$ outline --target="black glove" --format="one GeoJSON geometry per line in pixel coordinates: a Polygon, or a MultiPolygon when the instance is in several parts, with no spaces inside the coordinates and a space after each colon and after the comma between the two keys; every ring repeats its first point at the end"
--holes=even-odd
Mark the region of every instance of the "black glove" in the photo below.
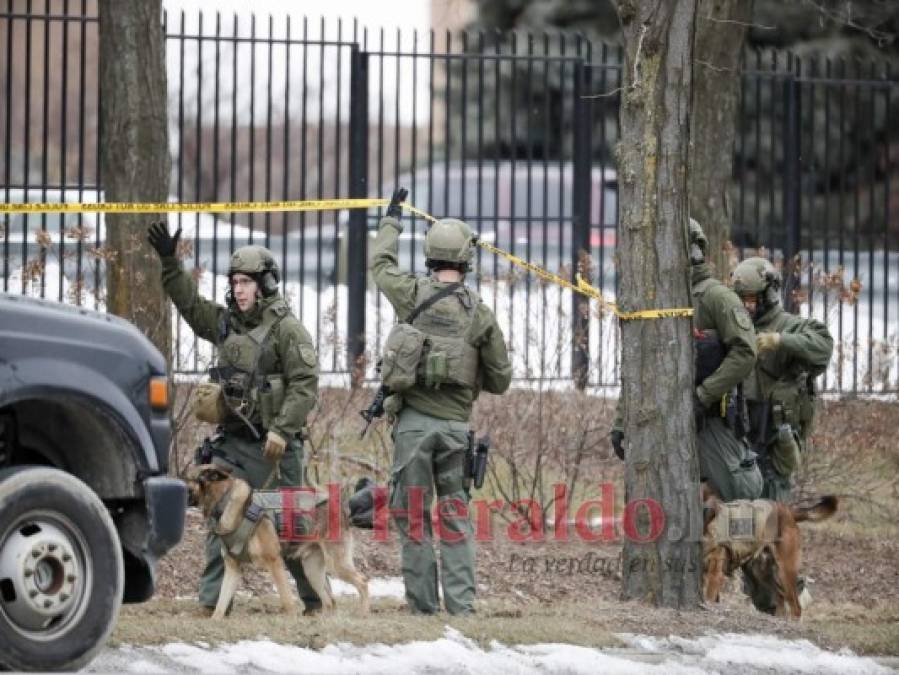
{"type": "Polygon", "coordinates": [[[694,417],[697,431],[703,430],[706,417],[709,409],[704,405],[694,389],[693,397],[694,417]]]}
{"type": "Polygon", "coordinates": [[[408,195],[408,190],[400,186],[393,194],[389,205],[386,212],[386,215],[391,217],[400,218],[402,214],[402,210],[401,205],[405,200],[408,195]]]}
{"type": "Polygon", "coordinates": [[[624,432],[620,430],[615,429],[610,432],[610,440],[615,454],[620,460],[624,461],[625,457],[625,453],[623,445],[624,436],[624,432]]]}
{"type": "Polygon", "coordinates": [[[151,225],[148,229],[148,241],[161,258],[168,257],[174,257],[176,254],[177,247],[181,234],[181,228],[180,226],[173,236],[169,234],[167,226],[165,222],[158,222],[151,225]]]}

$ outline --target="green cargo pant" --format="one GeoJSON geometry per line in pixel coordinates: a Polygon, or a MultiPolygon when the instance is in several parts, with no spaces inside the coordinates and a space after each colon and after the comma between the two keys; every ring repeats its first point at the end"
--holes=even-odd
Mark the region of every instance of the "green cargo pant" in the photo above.
{"type": "Polygon", "coordinates": [[[749,461],[748,449],[727,426],[722,418],[715,416],[708,416],[704,420],[697,434],[697,448],[699,456],[700,475],[703,480],[707,480],[725,502],[743,499],[751,500],[758,498],[762,494],[763,478],[757,463],[749,461]]]}
{"type": "MultiPolygon", "coordinates": [[[[780,502],[787,503],[791,500],[792,494],[792,473],[785,475],[779,472],[774,466],[773,461],[762,459],[762,472],[764,480],[764,485],[762,494],[762,498],[780,502]]],[[[769,458],[775,450],[774,443],[770,443],[768,447],[769,458]]]]}
{"type": "Polygon", "coordinates": [[[791,480],[789,476],[784,477],[776,473],[765,477],[761,498],[787,503],[791,500],[792,492],[791,480]]]}
{"type": "MultiPolygon", "coordinates": [[[[224,461],[232,466],[235,475],[246,480],[253,487],[258,489],[263,487],[271,474],[273,465],[262,456],[262,441],[250,441],[227,434],[219,437],[214,443],[217,461],[224,461]]],[[[224,563],[221,551],[221,540],[208,527],[207,532],[205,550],[206,563],[200,580],[199,591],[199,601],[204,607],[215,608],[224,574],[224,563]]],[[[289,444],[286,452],[280,463],[281,479],[274,478],[266,488],[302,486],[302,472],[303,450],[301,441],[293,440],[289,444]]],[[[285,559],[286,566],[295,580],[299,594],[307,610],[320,608],[322,603],[318,596],[307,581],[300,560],[285,559]]]]}
{"type": "Polygon", "coordinates": [[[468,496],[463,485],[463,460],[468,441],[468,424],[461,422],[436,418],[407,407],[400,412],[394,426],[394,459],[390,484],[390,506],[401,540],[401,561],[407,601],[412,611],[430,614],[439,610],[437,563],[433,546],[431,507],[436,489],[442,533],[439,543],[443,594],[446,610],[453,615],[472,612],[475,593],[475,548],[473,528],[469,517],[452,516],[467,510],[468,496]],[[411,488],[416,488],[421,497],[420,511],[409,516],[405,513],[417,500],[411,488]]]}

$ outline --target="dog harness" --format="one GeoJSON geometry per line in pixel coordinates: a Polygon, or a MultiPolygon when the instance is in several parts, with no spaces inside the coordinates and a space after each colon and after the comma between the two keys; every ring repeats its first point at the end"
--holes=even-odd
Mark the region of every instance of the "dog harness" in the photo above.
{"type": "Polygon", "coordinates": [[[726,574],[731,574],[735,568],[756,556],[763,549],[762,544],[766,543],[764,538],[765,526],[775,507],[775,503],[769,500],[740,500],[721,504],[709,530],[711,541],[705,551],[710,552],[719,546],[725,547],[730,552],[730,563],[726,574]]]}
{"type": "Polygon", "coordinates": [[[216,526],[214,529],[230,555],[242,562],[248,562],[250,558],[247,549],[247,544],[264,517],[267,517],[265,509],[254,501],[252,491],[244,510],[243,517],[239,525],[232,532],[221,532],[217,526],[233,491],[233,485],[225,493],[216,504],[212,511],[211,517],[216,526]]]}
{"type": "Polygon", "coordinates": [[[241,562],[249,562],[248,542],[264,518],[271,519],[282,543],[288,543],[308,534],[312,531],[312,522],[309,514],[322,504],[328,501],[328,493],[323,491],[297,490],[292,492],[292,507],[295,511],[291,518],[292,532],[288,532],[284,519],[284,490],[253,490],[245,505],[243,517],[239,525],[230,532],[221,532],[217,527],[233,491],[232,486],[219,500],[214,507],[210,516],[215,526],[214,531],[221,539],[228,553],[241,562]]]}

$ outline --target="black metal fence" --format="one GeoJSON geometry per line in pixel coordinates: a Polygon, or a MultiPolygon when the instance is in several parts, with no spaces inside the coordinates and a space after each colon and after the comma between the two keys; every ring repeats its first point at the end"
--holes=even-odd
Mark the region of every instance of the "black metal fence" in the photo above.
{"type": "MultiPolygon", "coordinates": [[[[582,272],[610,298],[614,298],[617,190],[614,156],[622,55],[617,47],[593,44],[578,35],[371,32],[355,24],[182,13],[165,17],[173,172],[170,194],[177,201],[236,201],[388,196],[398,184],[410,188],[410,202],[436,216],[462,217],[494,245],[567,276],[582,272]]],[[[803,312],[827,319],[839,346],[825,385],[830,391],[897,392],[899,291],[899,172],[896,81],[875,66],[811,61],[774,53],[748,55],[734,156],[733,236],[741,254],[762,247],[777,259],[802,255],[802,288],[792,288],[803,312]]],[[[95,3],[84,0],[7,1],[5,14],[0,4],[0,88],[7,94],[0,110],[0,193],[6,201],[100,201],[103,195],[98,156],[97,20],[95,3]]],[[[250,241],[271,247],[282,269],[284,292],[317,342],[324,373],[345,374],[360,355],[372,361],[394,316],[366,275],[367,251],[381,213],[372,211],[171,216],[193,240],[192,261],[205,294],[222,298],[229,251],[250,241]]],[[[509,342],[518,381],[617,385],[617,325],[608,312],[516,271],[505,262],[479,250],[474,285],[496,312],[509,342]]],[[[6,216],[2,221],[3,289],[104,307],[103,218],[85,215],[6,216]]],[[[201,372],[211,353],[178,322],[176,368],[182,372],[201,372]]],[[[425,222],[410,216],[401,239],[401,265],[422,272],[425,222]]]]}

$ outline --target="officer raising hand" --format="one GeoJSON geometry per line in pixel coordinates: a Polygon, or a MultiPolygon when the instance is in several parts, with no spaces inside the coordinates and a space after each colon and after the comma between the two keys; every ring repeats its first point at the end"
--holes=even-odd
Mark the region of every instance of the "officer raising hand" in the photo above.
{"type": "Polygon", "coordinates": [[[432,542],[430,507],[436,491],[443,536],[440,540],[441,577],[446,610],[453,615],[474,612],[475,580],[475,556],[473,528],[467,516],[457,512],[468,500],[463,474],[464,457],[469,441],[469,421],[473,403],[482,390],[499,395],[507,390],[511,379],[511,368],[503,335],[492,312],[464,282],[474,253],[475,237],[466,223],[449,217],[435,222],[427,233],[424,249],[427,276],[415,276],[398,268],[398,239],[403,230],[400,207],[408,192],[401,187],[394,193],[374,244],[371,265],[374,282],[394,307],[398,321],[387,338],[380,370],[383,382],[393,393],[384,406],[393,418],[394,455],[390,483],[390,504],[402,542],[402,566],[407,600],[413,612],[431,614],[439,610],[437,562],[432,542]],[[424,495],[421,512],[410,518],[402,513],[408,510],[413,492],[424,495]],[[423,536],[415,536],[414,518],[423,528],[423,536]]]}
{"type": "MultiPolygon", "coordinates": [[[[217,346],[217,365],[210,369],[212,403],[200,419],[217,424],[217,434],[203,446],[211,449],[212,461],[225,465],[254,488],[302,485],[302,429],[316,401],[318,386],[318,361],[312,340],[279,293],[280,270],[271,252],[260,246],[242,246],[232,253],[228,271],[229,287],[223,305],[202,297],[193,276],[184,270],[175,254],[182,230],[170,235],[164,222],[150,226],[147,237],[161,259],[163,288],[197,336],[217,346]]],[[[200,581],[199,602],[210,614],[216,605],[224,572],[220,540],[209,527],[206,546],[206,564],[200,581]]],[[[286,560],[308,613],[320,610],[322,602],[310,586],[298,560],[286,560]]]]}

